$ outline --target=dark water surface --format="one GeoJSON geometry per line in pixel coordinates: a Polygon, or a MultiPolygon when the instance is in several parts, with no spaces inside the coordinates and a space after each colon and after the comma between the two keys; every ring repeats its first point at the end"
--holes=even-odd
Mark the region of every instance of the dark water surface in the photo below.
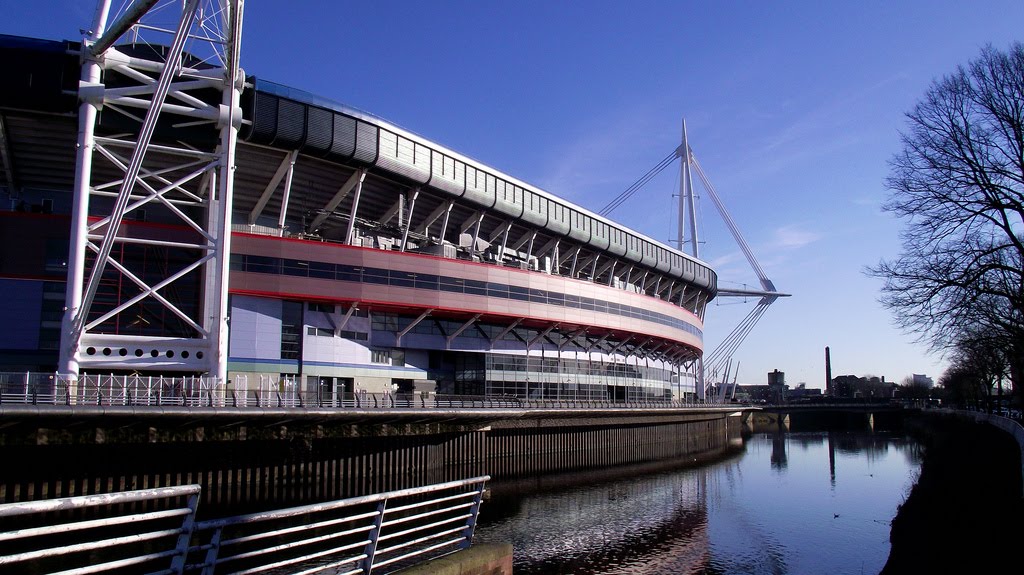
{"type": "Polygon", "coordinates": [[[734,454],[714,463],[672,471],[632,470],[613,479],[594,473],[510,484],[493,483],[491,500],[484,505],[475,542],[512,542],[515,574],[673,574],[690,573],[795,574],[878,574],[888,557],[890,523],[913,484],[920,466],[921,449],[902,434],[841,432],[755,434],[734,454]]]}

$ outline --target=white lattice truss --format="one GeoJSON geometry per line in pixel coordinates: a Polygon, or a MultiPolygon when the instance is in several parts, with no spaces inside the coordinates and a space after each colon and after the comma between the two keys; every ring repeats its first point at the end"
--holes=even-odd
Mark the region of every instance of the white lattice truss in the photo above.
{"type": "Polygon", "coordinates": [[[94,26],[83,39],[78,142],[67,295],[58,370],[74,378],[82,370],[163,368],[169,371],[206,372],[222,379],[226,374],[227,339],[226,308],[234,155],[241,115],[238,101],[244,82],[239,63],[243,0],[143,0],[127,3],[111,18],[110,0],[99,1],[94,26]],[[148,297],[158,302],[192,331],[183,337],[150,337],[98,333],[96,328],[148,297]],[[123,220],[147,206],[157,204],[194,232],[194,240],[165,240],[129,237],[122,227],[123,220]],[[150,272],[145,282],[117,252],[119,246],[135,243],[163,247],[188,256],[183,266],[155,280],[150,272]],[[113,269],[139,290],[137,294],[97,313],[96,295],[105,271],[113,269]],[[194,272],[200,274],[201,298],[197,310],[184,310],[161,293],[175,282],[194,272]],[[96,135],[97,114],[118,114],[129,129],[119,134],[96,135]],[[210,129],[210,149],[198,149],[173,136],[174,131],[210,129]],[[159,121],[165,132],[157,145],[152,140],[159,121]],[[211,104],[210,92],[221,94],[220,102],[211,104]],[[97,202],[90,213],[90,200],[113,198],[97,202]],[[92,255],[92,266],[87,268],[87,255],[92,255]]]}

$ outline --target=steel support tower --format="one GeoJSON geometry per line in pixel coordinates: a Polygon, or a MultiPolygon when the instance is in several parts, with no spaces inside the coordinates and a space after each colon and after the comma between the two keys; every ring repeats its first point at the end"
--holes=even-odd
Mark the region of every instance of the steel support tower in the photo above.
{"type": "Polygon", "coordinates": [[[239,64],[243,0],[134,0],[111,16],[110,0],[100,0],[93,27],[85,33],[81,49],[80,108],[66,299],[58,369],[60,374],[74,380],[84,371],[159,369],[168,372],[202,373],[224,379],[227,365],[227,289],[235,150],[241,118],[239,99],[245,83],[239,64]],[[117,315],[137,314],[142,302],[158,306],[182,328],[172,335],[142,335],[118,328],[117,315]],[[131,233],[123,223],[139,219],[148,207],[174,220],[166,229],[180,230],[169,239],[157,237],[151,232],[131,233]],[[174,252],[176,265],[138,271],[137,262],[125,255],[132,244],[174,252]],[[198,286],[198,300],[185,306],[173,297],[175,283],[187,277],[198,286]],[[114,296],[97,297],[102,285],[118,285],[114,296]],[[185,132],[205,134],[206,147],[194,145],[197,139],[184,137],[185,132]]]}

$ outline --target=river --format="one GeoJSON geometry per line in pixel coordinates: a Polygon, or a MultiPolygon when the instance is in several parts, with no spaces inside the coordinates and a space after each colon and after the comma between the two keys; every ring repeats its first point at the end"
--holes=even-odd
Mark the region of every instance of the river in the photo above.
{"type": "Polygon", "coordinates": [[[483,509],[474,542],[512,542],[515,575],[564,574],[582,575],[718,573],[729,574],[878,574],[888,558],[890,522],[915,481],[920,467],[921,447],[901,433],[832,432],[753,434],[716,462],[670,470],[642,468],[540,478],[530,481],[492,484],[492,496],[483,509]]]}

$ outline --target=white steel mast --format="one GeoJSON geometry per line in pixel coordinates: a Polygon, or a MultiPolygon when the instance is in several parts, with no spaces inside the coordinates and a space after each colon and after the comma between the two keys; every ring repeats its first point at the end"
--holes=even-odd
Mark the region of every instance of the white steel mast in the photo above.
{"type": "Polygon", "coordinates": [[[227,285],[235,148],[241,117],[239,98],[245,82],[239,61],[243,0],[137,0],[127,3],[109,28],[110,1],[99,1],[93,27],[83,38],[78,140],[67,290],[58,371],[74,382],[82,370],[131,369],[205,373],[223,380],[227,374],[227,285]],[[157,302],[186,332],[172,335],[131,335],[109,327],[144,301],[157,302]],[[140,216],[147,205],[169,215],[188,239],[160,239],[127,233],[122,223],[140,216]],[[173,250],[182,267],[142,273],[125,253],[130,245],[173,250]],[[185,305],[170,295],[172,285],[186,277],[197,277],[200,294],[197,305],[185,305]],[[184,146],[174,130],[209,130],[208,147],[184,146]],[[97,293],[110,277],[132,288],[98,302],[97,293]],[[97,136],[97,112],[116,116],[121,129],[97,136]],[[219,100],[211,101],[210,94],[220,92],[219,100]]]}
{"type": "MultiPolygon", "coordinates": [[[[681,143],[676,153],[680,159],[680,181],[678,221],[677,230],[677,245],[679,250],[685,252],[684,245],[684,231],[688,221],[690,241],[690,254],[695,258],[699,259],[699,246],[697,230],[696,205],[693,190],[690,162],[691,157],[688,142],[685,117],[681,122],[681,143]]],[[[696,360],[695,371],[695,391],[698,399],[705,400],[707,388],[704,379],[703,356],[696,360]]]]}
{"type": "Polygon", "coordinates": [[[682,142],[678,152],[680,159],[680,197],[677,240],[677,244],[680,251],[684,251],[684,222],[688,221],[690,236],[690,252],[693,257],[699,259],[698,237],[697,230],[697,221],[690,164],[691,155],[687,137],[686,122],[682,119],[682,142]]]}
{"type": "MultiPolygon", "coordinates": [[[[727,383],[729,365],[733,354],[769,306],[777,299],[789,295],[777,291],[772,281],[767,277],[715,189],[701,167],[688,143],[686,121],[682,119],[682,141],[678,148],[602,209],[601,215],[608,215],[678,157],[680,161],[679,201],[677,235],[676,240],[678,249],[685,252],[685,231],[689,228],[690,255],[699,259],[699,240],[697,226],[696,202],[691,171],[695,170],[713,204],[760,281],[761,289],[717,289],[717,297],[760,297],[756,306],[726,338],[717,348],[696,360],[693,366],[697,397],[705,401],[711,384],[706,375],[716,378],[721,371],[725,370],[727,383]]],[[[682,377],[683,365],[678,365],[678,378],[682,377]]]]}

